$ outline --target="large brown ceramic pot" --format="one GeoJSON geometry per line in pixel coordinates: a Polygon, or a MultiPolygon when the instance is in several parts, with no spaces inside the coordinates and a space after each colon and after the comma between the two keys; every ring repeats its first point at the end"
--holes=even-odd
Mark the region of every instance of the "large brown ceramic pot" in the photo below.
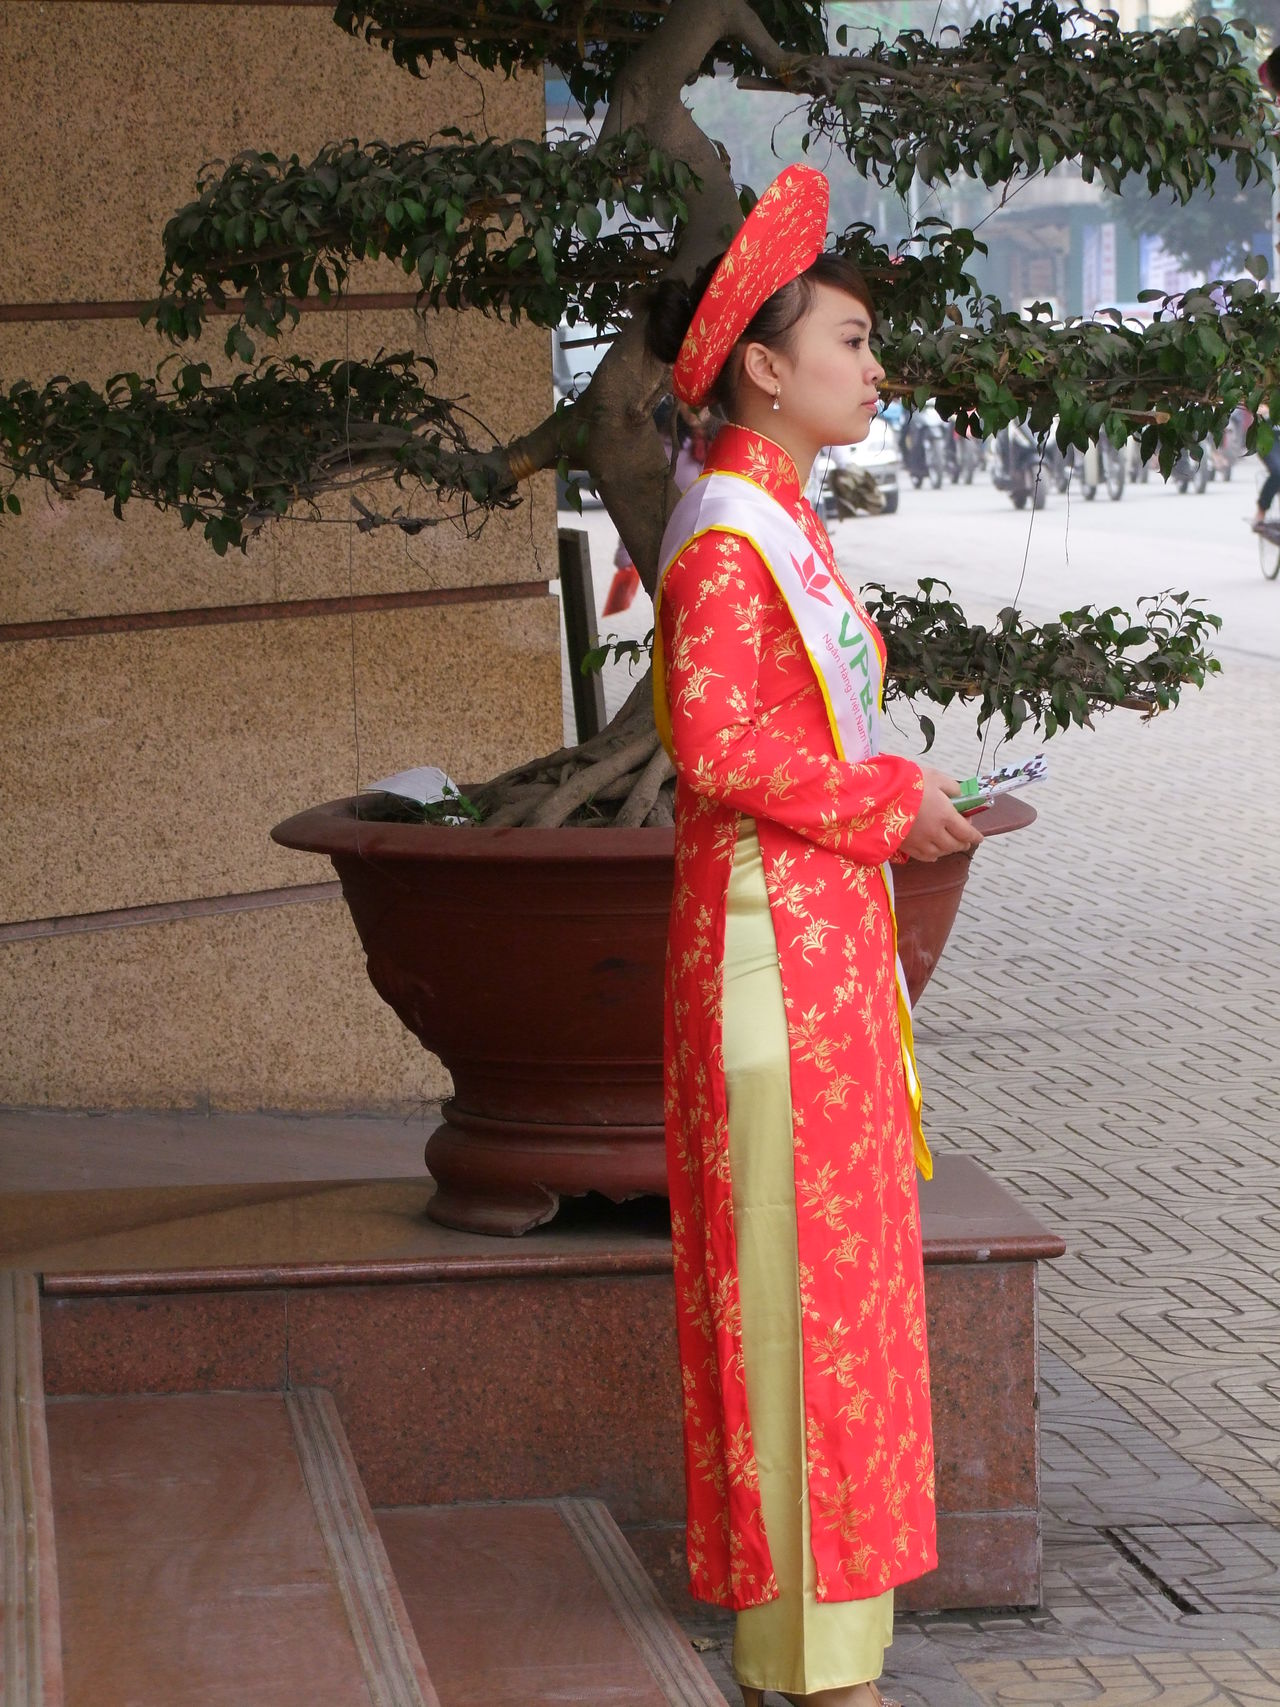
{"type": "MultiPolygon", "coordinates": [[[[516,1235],[553,1217],[561,1195],[597,1191],[617,1200],[666,1190],[662,1118],[662,970],[673,877],[672,830],[454,828],[358,821],[350,799],[304,811],[274,828],[273,838],[286,846],[329,855],[337,871],[378,992],[452,1075],[454,1090],[425,1154],[438,1188],[427,1213],[442,1224],[474,1231],[516,1235]]],[[[900,946],[913,1002],[927,983],[957,912],[970,861],[960,854],[933,864],[895,868],[900,946]]],[[[997,833],[1032,821],[1034,811],[1008,799],[982,816],[984,832],[997,833]]]]}
{"type": "MultiPolygon", "coordinates": [[[[970,854],[956,854],[929,864],[913,860],[893,868],[899,951],[913,1008],[929,982],[956,919],[969,870],[970,854]]],[[[987,838],[1026,827],[1035,821],[1036,811],[1023,801],[1006,795],[973,820],[987,838]]]]}

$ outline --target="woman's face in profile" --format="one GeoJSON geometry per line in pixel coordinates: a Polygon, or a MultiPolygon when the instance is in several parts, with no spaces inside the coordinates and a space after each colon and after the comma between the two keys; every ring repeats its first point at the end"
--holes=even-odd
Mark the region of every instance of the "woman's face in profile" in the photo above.
{"type": "Polygon", "coordinates": [[[878,387],[886,376],[871,346],[872,318],[864,302],[834,286],[818,282],[810,309],[793,331],[790,355],[782,355],[781,410],[816,445],[857,443],[866,438],[879,405],[878,387]]]}

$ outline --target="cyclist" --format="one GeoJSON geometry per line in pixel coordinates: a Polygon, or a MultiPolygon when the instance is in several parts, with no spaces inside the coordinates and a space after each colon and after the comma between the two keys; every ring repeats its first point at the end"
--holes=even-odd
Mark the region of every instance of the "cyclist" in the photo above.
{"type": "MultiPolygon", "coordinates": [[[[1262,460],[1268,471],[1266,479],[1259,493],[1252,527],[1255,532],[1265,532],[1267,528],[1267,511],[1280,489],[1280,435],[1277,435],[1268,451],[1262,454],[1262,460]]],[[[1264,404],[1258,413],[1265,416],[1268,412],[1264,404]]]]}

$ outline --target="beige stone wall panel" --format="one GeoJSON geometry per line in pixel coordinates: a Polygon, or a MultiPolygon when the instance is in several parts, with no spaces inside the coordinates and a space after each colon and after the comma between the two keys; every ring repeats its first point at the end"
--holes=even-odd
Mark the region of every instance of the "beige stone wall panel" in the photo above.
{"type": "MultiPolygon", "coordinates": [[[[114,632],[51,640],[10,640],[0,653],[1,920],[41,919],[311,883],[332,876],[328,861],[275,848],[266,832],[283,815],[356,785],[351,680],[354,653],[362,778],[431,759],[468,781],[557,744],[561,730],[558,606],[538,599],[114,632]]],[[[130,302],[156,293],[165,222],[194,195],[200,166],[247,147],[309,157],[327,140],[425,138],[448,124],[497,136],[541,136],[545,109],[540,78],[503,79],[443,65],[421,82],[335,27],[325,6],[0,0],[0,274],[0,304],[130,302]]],[[[0,943],[0,1049],[0,1102],[41,1106],[411,1110],[446,1089],[445,1076],[372,992],[345,906],[335,900],[0,943]]],[[[241,555],[221,559],[174,518],[131,504],[122,523],[96,495],[61,504],[30,488],[24,517],[0,525],[0,625],[519,582],[555,576],[554,481],[541,475],[531,505],[490,521],[478,544],[450,530],[353,536],[342,499],[325,506],[334,523],[275,523],[241,555]]],[[[464,397],[501,440],[534,426],[550,405],[548,334],[464,314],[419,318],[405,310],[310,313],[283,346],[322,358],[413,346],[440,362],[440,390],[464,397]]],[[[0,323],[0,381],[153,369],[168,348],[130,319],[0,323]]],[[[412,281],[386,262],[358,269],[352,290],[406,292],[412,281]]],[[[188,351],[223,371],[223,319],[188,351]]]]}
{"type": "MultiPolygon", "coordinates": [[[[0,254],[0,302],[115,300],[154,296],[162,262],[161,236],[165,222],[195,195],[200,166],[250,148],[308,159],[325,143],[351,136],[395,142],[425,137],[447,125],[499,136],[541,136],[545,111],[540,80],[480,76],[466,66],[437,65],[427,79],[414,79],[379,48],[345,35],[324,7],[239,4],[115,4],[9,0],[0,10],[0,87],[23,94],[0,107],[0,142],[5,238],[0,254]]],[[[403,275],[387,266],[361,270],[359,289],[391,289],[403,275]]]]}
{"type": "Polygon", "coordinates": [[[320,881],[332,874],[328,861],[276,847],[267,837],[272,824],[309,804],[354,792],[357,770],[352,717],[352,670],[354,661],[362,782],[416,763],[439,762],[461,781],[475,781],[557,744],[560,736],[558,602],[550,595],[537,599],[343,616],[235,624],[11,644],[0,677],[0,789],[6,829],[0,860],[0,917],[7,921],[53,917],[320,881]]]}
{"type": "Polygon", "coordinates": [[[415,1113],[431,1098],[449,1093],[448,1076],[377,996],[365,973],[363,953],[345,905],[338,900],[0,945],[0,1009],[10,1020],[0,1031],[0,1106],[93,1108],[343,1110],[415,1113]]]}

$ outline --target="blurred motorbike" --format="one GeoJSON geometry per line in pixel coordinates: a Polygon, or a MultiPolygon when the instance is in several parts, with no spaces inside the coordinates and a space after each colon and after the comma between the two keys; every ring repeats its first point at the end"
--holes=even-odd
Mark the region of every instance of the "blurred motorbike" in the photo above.
{"type": "Polygon", "coordinates": [[[917,490],[927,481],[933,489],[940,488],[947,469],[947,453],[946,440],[954,437],[951,427],[944,422],[932,404],[907,416],[900,427],[900,445],[903,468],[917,490]]]}
{"type": "Polygon", "coordinates": [[[1116,501],[1122,498],[1126,481],[1125,454],[1113,444],[1103,431],[1096,442],[1091,442],[1082,454],[1073,446],[1070,455],[1070,470],[1086,501],[1092,501],[1096,496],[1100,486],[1104,486],[1111,500],[1116,501]]]}
{"type": "Polygon", "coordinates": [[[1047,483],[1042,469],[1048,446],[1043,448],[1024,422],[1015,422],[1003,428],[995,435],[991,463],[991,478],[996,489],[1007,493],[1016,509],[1022,510],[1031,499],[1035,510],[1043,509],[1047,501],[1047,483]]]}
{"type": "Polygon", "coordinates": [[[886,510],[886,498],[871,471],[853,466],[834,466],[828,475],[825,495],[829,495],[832,514],[836,520],[849,519],[860,513],[879,515],[886,510]]]}
{"type": "Polygon", "coordinates": [[[958,481],[971,486],[975,473],[981,472],[986,460],[986,443],[979,437],[966,435],[953,428],[949,450],[949,461],[954,460],[956,472],[953,476],[953,482],[958,481]]]}
{"type": "Polygon", "coordinates": [[[1195,459],[1188,450],[1181,450],[1172,470],[1171,478],[1180,494],[1184,494],[1192,487],[1196,493],[1203,493],[1213,475],[1214,444],[1212,438],[1207,436],[1201,442],[1199,460],[1195,459]]]}
{"type": "Polygon", "coordinates": [[[1212,459],[1213,463],[1211,478],[1231,481],[1234,465],[1246,454],[1245,438],[1248,422],[1247,410],[1237,406],[1230,417],[1220,442],[1213,446],[1212,459]]]}
{"type": "Polygon", "coordinates": [[[1158,467],[1155,457],[1144,459],[1142,454],[1139,435],[1135,433],[1128,441],[1128,452],[1126,468],[1127,479],[1131,483],[1144,484],[1148,482],[1153,465],[1158,467]]]}

